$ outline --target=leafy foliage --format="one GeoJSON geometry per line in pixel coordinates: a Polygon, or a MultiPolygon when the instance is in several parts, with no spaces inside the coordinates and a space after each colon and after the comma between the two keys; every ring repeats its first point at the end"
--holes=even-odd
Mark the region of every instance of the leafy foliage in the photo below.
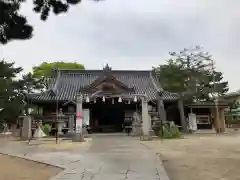
{"type": "Polygon", "coordinates": [[[185,82],[184,78],[182,78],[184,75],[184,71],[182,70],[182,66],[176,63],[174,60],[171,59],[167,61],[167,64],[161,65],[153,69],[157,72],[159,72],[160,76],[160,80],[161,84],[164,88],[164,90],[172,92],[184,92],[186,91],[186,87],[184,86],[185,82]]]}
{"type": "Polygon", "coordinates": [[[235,99],[231,101],[229,105],[231,106],[229,106],[230,110],[230,111],[236,109],[238,109],[240,107],[240,103],[235,99]]]}
{"type": "Polygon", "coordinates": [[[44,86],[41,81],[41,79],[35,78],[32,73],[28,73],[24,75],[23,75],[21,79],[19,81],[21,86],[19,86],[19,90],[22,94],[26,95],[32,93],[36,92],[35,91],[35,90],[42,89],[44,86]]]}
{"type": "Polygon", "coordinates": [[[164,124],[162,128],[159,130],[158,135],[159,137],[171,139],[169,138],[180,138],[181,136],[181,134],[179,128],[175,125],[169,125],[169,123],[165,123],[167,124],[164,124]]]}
{"type": "MultiPolygon", "coordinates": [[[[19,13],[20,7],[22,3],[26,1],[27,0],[0,0],[0,13],[1,11],[0,20],[0,43],[5,44],[12,40],[22,40],[29,39],[32,37],[33,33],[33,27],[27,23],[27,21],[26,17],[20,14],[19,13]]],[[[66,13],[71,5],[75,5],[82,1],[80,0],[33,0],[33,10],[40,15],[41,20],[46,21],[50,13],[51,12],[52,12],[57,15],[62,13],[66,13]]],[[[98,0],[93,0],[96,1],[100,1],[98,0]]]]}
{"type": "Polygon", "coordinates": [[[0,19],[0,43],[5,44],[9,41],[14,39],[19,40],[28,39],[32,37],[33,28],[28,24],[26,18],[23,16],[19,14],[20,4],[25,0],[0,0],[0,10],[1,14],[0,19]]]}
{"type": "Polygon", "coordinates": [[[22,68],[20,67],[16,67],[15,68],[14,63],[9,63],[1,59],[0,64],[0,109],[2,109],[0,112],[0,119],[3,120],[3,119],[9,122],[15,121],[18,116],[25,110],[25,112],[29,112],[27,111],[28,105],[26,101],[25,103],[26,97],[29,93],[34,93],[35,89],[39,89],[41,88],[41,84],[37,78],[34,78],[32,74],[30,73],[23,75],[21,79],[16,78],[21,74],[18,73],[22,72],[22,68]]]}
{"type": "Polygon", "coordinates": [[[22,68],[18,67],[14,67],[14,63],[8,63],[3,60],[0,63],[0,108],[3,109],[0,113],[0,118],[8,120],[12,120],[18,116],[24,106],[24,103],[23,98],[24,100],[23,94],[22,94],[18,91],[20,86],[21,86],[21,82],[17,80],[16,81],[16,77],[22,70],[22,68]]]}
{"type": "Polygon", "coordinates": [[[198,101],[204,101],[209,100],[213,97],[217,95],[218,97],[222,95],[228,91],[228,82],[223,80],[223,74],[214,70],[213,67],[213,63],[212,56],[206,52],[202,52],[200,47],[196,46],[195,48],[191,49],[185,49],[177,53],[173,52],[169,54],[173,57],[164,65],[160,65],[154,68],[159,75],[161,84],[165,90],[172,92],[177,92],[182,96],[184,100],[188,102],[192,102],[193,100],[198,101]]]}
{"type": "Polygon", "coordinates": [[[40,66],[35,66],[33,69],[33,77],[36,78],[40,79],[44,77],[48,77],[51,76],[52,72],[52,71],[54,68],[65,69],[84,69],[84,65],[74,62],[55,62],[47,63],[49,62],[44,62],[39,65],[40,66]]]}
{"type": "Polygon", "coordinates": [[[41,124],[40,127],[47,136],[49,136],[50,133],[52,128],[51,125],[47,124],[41,124]]]}

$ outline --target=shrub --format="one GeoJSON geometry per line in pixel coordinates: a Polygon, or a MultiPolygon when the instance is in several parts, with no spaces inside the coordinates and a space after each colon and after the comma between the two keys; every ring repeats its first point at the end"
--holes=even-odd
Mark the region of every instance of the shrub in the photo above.
{"type": "Polygon", "coordinates": [[[178,127],[174,126],[170,128],[172,136],[172,138],[180,138],[181,134],[178,127]]]}
{"type": "Polygon", "coordinates": [[[42,124],[41,123],[40,127],[47,136],[49,136],[49,134],[51,131],[51,125],[47,124],[44,125],[42,124]]]}
{"type": "Polygon", "coordinates": [[[175,125],[171,126],[168,124],[164,124],[163,127],[163,129],[160,129],[159,133],[158,131],[158,136],[164,138],[180,138],[181,136],[181,134],[178,127],[175,125]]]}

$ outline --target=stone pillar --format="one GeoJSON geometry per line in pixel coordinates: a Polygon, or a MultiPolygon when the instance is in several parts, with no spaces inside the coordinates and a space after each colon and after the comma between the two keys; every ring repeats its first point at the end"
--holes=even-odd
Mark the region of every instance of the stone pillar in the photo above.
{"type": "Polygon", "coordinates": [[[157,101],[158,112],[160,120],[165,121],[167,120],[166,114],[166,110],[165,110],[163,101],[159,95],[158,97],[158,103],[157,101]]]}
{"type": "Polygon", "coordinates": [[[154,136],[155,135],[153,130],[152,127],[152,118],[150,114],[149,115],[149,134],[150,136],[154,136]]]}
{"type": "Polygon", "coordinates": [[[22,124],[22,128],[21,132],[22,130],[21,136],[21,140],[28,140],[32,137],[32,133],[31,126],[32,120],[30,115],[26,115],[28,116],[24,116],[23,122],[22,124]]]}
{"type": "Polygon", "coordinates": [[[74,132],[74,124],[75,118],[74,120],[74,115],[70,115],[69,117],[68,126],[69,129],[68,132],[74,132]]]}
{"type": "Polygon", "coordinates": [[[79,142],[83,142],[84,141],[83,132],[83,117],[82,102],[83,98],[81,94],[77,94],[76,101],[76,125],[75,136],[73,137],[73,141],[79,142]]]}
{"type": "Polygon", "coordinates": [[[148,108],[148,102],[146,98],[147,97],[143,97],[141,98],[142,112],[142,120],[143,136],[140,138],[143,140],[150,140],[151,138],[150,133],[149,135],[150,125],[149,121],[148,108]]]}
{"type": "Polygon", "coordinates": [[[184,111],[184,107],[182,101],[183,100],[178,100],[177,104],[178,102],[178,107],[180,116],[180,120],[182,129],[182,132],[187,133],[185,132],[189,132],[188,131],[187,125],[188,126],[186,121],[185,118],[184,111]]]}

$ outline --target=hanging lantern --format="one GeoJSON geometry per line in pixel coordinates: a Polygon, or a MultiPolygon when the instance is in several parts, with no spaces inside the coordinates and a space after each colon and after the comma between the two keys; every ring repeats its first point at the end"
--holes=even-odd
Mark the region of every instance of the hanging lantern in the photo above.
{"type": "Polygon", "coordinates": [[[122,98],[120,96],[118,100],[119,103],[122,102],[122,98]]]}
{"type": "Polygon", "coordinates": [[[132,103],[130,102],[132,101],[128,100],[128,104],[132,103]]]}
{"type": "Polygon", "coordinates": [[[28,108],[28,114],[31,114],[33,112],[33,108],[28,108]]]}
{"type": "Polygon", "coordinates": [[[103,95],[102,101],[105,102],[105,97],[103,95]]]}
{"type": "Polygon", "coordinates": [[[137,102],[137,98],[138,97],[134,96],[134,102],[137,102]]]}
{"type": "Polygon", "coordinates": [[[86,98],[86,102],[89,103],[90,101],[89,97],[87,96],[86,98]]]}
{"type": "Polygon", "coordinates": [[[114,104],[114,97],[112,100],[112,104],[114,104]]]}
{"type": "Polygon", "coordinates": [[[94,99],[94,103],[96,103],[96,99],[94,99]]]}

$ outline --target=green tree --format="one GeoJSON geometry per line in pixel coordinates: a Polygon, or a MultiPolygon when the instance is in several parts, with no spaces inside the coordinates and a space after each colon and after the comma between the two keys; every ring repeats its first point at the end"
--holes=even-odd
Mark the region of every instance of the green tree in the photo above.
{"type": "Polygon", "coordinates": [[[179,53],[175,52],[169,53],[173,58],[164,65],[159,65],[156,69],[160,76],[160,81],[164,89],[173,92],[177,92],[183,97],[185,101],[191,101],[208,100],[212,99],[216,95],[220,96],[228,91],[228,82],[223,80],[223,74],[214,70],[213,67],[213,62],[212,58],[210,54],[202,51],[202,49],[198,46],[194,47],[196,48],[190,49],[185,49],[179,53]]]}
{"type": "Polygon", "coordinates": [[[235,99],[233,100],[229,103],[229,108],[230,112],[235,109],[238,109],[240,107],[240,103],[235,99]]]}
{"type": "Polygon", "coordinates": [[[164,89],[165,90],[171,92],[179,93],[181,92],[185,92],[186,90],[184,78],[182,78],[184,75],[184,71],[182,70],[182,66],[178,64],[174,61],[171,59],[167,61],[167,64],[157,66],[153,69],[159,74],[159,80],[164,89]]]}
{"type": "Polygon", "coordinates": [[[26,98],[28,94],[35,92],[35,90],[41,89],[42,85],[39,79],[33,77],[32,73],[29,73],[22,76],[23,77],[19,79],[15,78],[21,74],[18,74],[22,71],[22,67],[14,67],[14,63],[8,63],[3,60],[0,63],[0,110],[1,108],[0,115],[0,120],[5,120],[10,123],[15,121],[18,116],[25,110],[25,112],[29,112],[27,110],[29,106],[28,102],[26,102],[26,98]]]}
{"type": "Polygon", "coordinates": [[[33,68],[33,77],[35,77],[39,79],[44,78],[42,77],[47,77],[51,76],[52,72],[52,71],[54,68],[67,69],[84,69],[84,65],[74,62],[55,62],[47,63],[49,62],[44,62],[39,65],[34,67],[33,68]]]}
{"type": "MultiPolygon", "coordinates": [[[[0,20],[0,43],[5,44],[10,41],[13,40],[22,40],[29,39],[32,37],[33,33],[33,26],[29,25],[25,16],[20,14],[19,12],[21,5],[27,0],[0,0],[0,13],[1,11],[0,20]]],[[[46,21],[50,13],[51,11],[52,13],[57,15],[62,13],[66,13],[71,5],[75,5],[82,1],[80,0],[32,0],[33,2],[33,8],[34,12],[40,14],[40,16],[41,20],[46,21]]],[[[93,0],[96,1],[100,1],[98,0],[93,0]]]]}
{"type": "Polygon", "coordinates": [[[19,85],[22,83],[17,80],[16,79],[17,75],[22,71],[22,67],[14,67],[14,63],[8,63],[3,60],[1,61],[0,62],[0,108],[1,109],[3,110],[0,112],[0,118],[1,120],[14,121],[24,107],[24,96],[18,91],[19,85]]]}
{"type": "Polygon", "coordinates": [[[19,81],[19,88],[17,88],[21,91],[20,92],[26,95],[31,94],[29,93],[33,93],[37,90],[39,90],[45,87],[44,86],[42,83],[42,80],[35,77],[34,77],[32,73],[30,72],[31,73],[24,74],[20,80],[19,81]]]}

